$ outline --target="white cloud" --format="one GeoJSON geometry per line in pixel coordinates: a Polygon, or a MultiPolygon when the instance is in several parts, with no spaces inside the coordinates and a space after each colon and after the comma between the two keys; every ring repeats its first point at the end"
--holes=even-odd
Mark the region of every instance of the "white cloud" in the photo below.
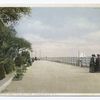
{"type": "Polygon", "coordinates": [[[92,54],[93,53],[99,53],[100,49],[99,45],[100,35],[100,27],[99,29],[100,23],[98,23],[100,19],[100,16],[96,10],[94,15],[94,9],[92,12],[90,9],[88,13],[87,9],[82,11],[78,9],[78,12],[77,10],[69,9],[70,10],[66,12],[67,9],[63,10],[65,9],[61,10],[60,7],[58,11],[57,8],[54,12],[54,10],[50,10],[50,8],[43,9],[35,8],[34,13],[32,13],[32,17],[26,17],[20,21],[20,23],[16,26],[16,30],[17,28],[19,34],[18,35],[25,38],[31,42],[34,50],[35,50],[39,52],[41,51],[43,56],[77,56],[78,51],[85,52],[87,56],[92,54]],[[86,12],[86,14],[83,13],[86,12]]]}
{"type": "Polygon", "coordinates": [[[80,17],[81,18],[76,19],[78,20],[75,19],[76,23],[74,24],[78,25],[76,26],[82,29],[88,29],[88,30],[92,29],[96,29],[98,26],[94,23],[92,22],[88,19],[80,17]]]}
{"type": "Polygon", "coordinates": [[[89,40],[87,41],[92,41],[90,42],[97,44],[95,43],[100,43],[100,31],[96,31],[98,32],[95,32],[88,34],[86,38],[89,40]]]}

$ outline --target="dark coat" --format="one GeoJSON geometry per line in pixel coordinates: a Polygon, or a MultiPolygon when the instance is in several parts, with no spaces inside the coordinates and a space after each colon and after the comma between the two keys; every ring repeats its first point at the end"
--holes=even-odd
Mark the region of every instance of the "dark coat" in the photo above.
{"type": "Polygon", "coordinates": [[[90,60],[90,63],[89,72],[95,72],[96,62],[95,63],[95,58],[93,56],[90,60]]]}
{"type": "Polygon", "coordinates": [[[96,58],[96,71],[100,71],[100,58],[96,58]]]}

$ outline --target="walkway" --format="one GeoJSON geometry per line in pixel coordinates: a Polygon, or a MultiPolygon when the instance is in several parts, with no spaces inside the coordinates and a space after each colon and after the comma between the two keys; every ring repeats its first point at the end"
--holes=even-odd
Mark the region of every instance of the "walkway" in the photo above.
{"type": "Polygon", "coordinates": [[[83,68],[75,66],[53,62],[45,61],[35,61],[32,66],[28,69],[23,78],[21,81],[12,81],[12,82],[3,93],[97,93],[95,92],[100,93],[100,73],[88,73],[88,68],[83,68]]]}

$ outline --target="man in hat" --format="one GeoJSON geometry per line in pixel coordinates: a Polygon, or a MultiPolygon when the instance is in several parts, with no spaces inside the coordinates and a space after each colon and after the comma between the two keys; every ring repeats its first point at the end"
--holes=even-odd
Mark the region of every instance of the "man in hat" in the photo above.
{"type": "Polygon", "coordinates": [[[90,60],[90,64],[89,71],[90,73],[94,73],[95,72],[96,62],[95,54],[92,54],[92,56],[90,60]]]}

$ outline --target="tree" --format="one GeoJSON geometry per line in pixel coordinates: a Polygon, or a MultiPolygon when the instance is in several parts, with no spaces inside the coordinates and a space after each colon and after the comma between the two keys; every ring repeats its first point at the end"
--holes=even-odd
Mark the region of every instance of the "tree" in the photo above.
{"type": "Polygon", "coordinates": [[[22,63],[25,64],[30,64],[31,63],[30,59],[31,59],[29,51],[22,51],[21,53],[22,59],[22,63]]]}
{"type": "Polygon", "coordinates": [[[13,42],[17,43],[18,49],[24,48],[27,49],[27,48],[31,50],[31,43],[29,42],[23,38],[15,37],[13,42]]]}
{"type": "Polygon", "coordinates": [[[31,10],[30,8],[26,7],[0,7],[0,18],[2,22],[6,24],[11,23],[17,22],[23,15],[29,15],[31,10]]]}
{"type": "Polygon", "coordinates": [[[20,50],[27,49],[31,50],[31,43],[30,43],[26,40],[22,38],[14,37],[13,36],[12,41],[9,42],[9,48],[7,52],[9,53],[7,55],[11,57],[13,59],[15,57],[16,57],[20,50]]]}
{"type": "Polygon", "coordinates": [[[15,51],[16,53],[16,49],[19,48],[24,47],[29,48],[27,47],[31,48],[30,43],[27,41],[21,38],[16,37],[17,32],[16,31],[14,28],[14,26],[10,26],[12,25],[8,23],[14,23],[18,21],[19,21],[20,18],[24,15],[29,15],[29,14],[31,10],[30,8],[26,7],[0,7],[0,51],[1,55],[0,53],[0,58],[6,58],[11,52],[13,56],[14,54],[15,51]],[[13,50],[14,52],[12,52],[13,50]]]}
{"type": "Polygon", "coordinates": [[[0,66],[1,70],[0,74],[0,76],[2,76],[1,79],[5,76],[3,74],[3,77],[1,74],[4,73],[5,73],[4,70],[5,68],[6,72],[6,73],[10,73],[10,70],[11,72],[14,64],[14,58],[18,55],[19,51],[19,49],[24,48],[32,49],[31,48],[31,44],[27,41],[25,39],[16,37],[17,32],[16,31],[14,28],[14,24],[19,21],[20,18],[24,16],[22,15],[27,15],[28,13],[28,16],[31,10],[30,8],[20,7],[14,8],[16,7],[10,8],[12,7],[0,7],[0,66]]]}

